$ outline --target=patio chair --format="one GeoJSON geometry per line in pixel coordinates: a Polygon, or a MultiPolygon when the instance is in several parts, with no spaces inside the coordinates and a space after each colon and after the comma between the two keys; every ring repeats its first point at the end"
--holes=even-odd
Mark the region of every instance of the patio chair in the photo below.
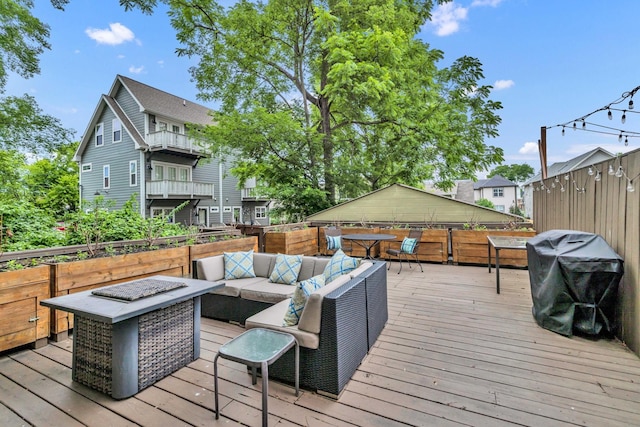
{"type": "MultiPolygon", "coordinates": [[[[422,273],[424,272],[417,254],[423,230],[411,228],[409,232],[408,236],[403,239],[399,249],[394,249],[390,248],[386,250],[386,255],[397,257],[400,263],[398,274],[400,274],[402,267],[402,262],[403,256],[407,261],[411,270],[411,261],[409,256],[413,256],[420,267],[422,273]]],[[[391,264],[389,263],[387,270],[390,269],[391,264]]]]}
{"type": "Polygon", "coordinates": [[[344,241],[341,237],[342,233],[340,228],[336,227],[325,227],[326,250],[324,251],[327,253],[334,253],[338,249],[342,249],[343,252],[347,253],[351,253],[353,250],[352,243],[350,242],[348,247],[344,246],[344,241]]]}

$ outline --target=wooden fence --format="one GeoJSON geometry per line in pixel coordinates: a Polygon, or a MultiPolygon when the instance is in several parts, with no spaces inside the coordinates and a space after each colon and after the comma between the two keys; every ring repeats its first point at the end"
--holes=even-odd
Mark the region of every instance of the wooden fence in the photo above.
{"type": "MultiPolygon", "coordinates": [[[[619,288],[617,310],[617,335],[636,354],[640,355],[640,287],[639,279],[640,255],[640,151],[636,150],[611,160],[587,166],[566,175],[545,179],[543,188],[533,192],[533,220],[538,233],[554,229],[578,230],[601,235],[624,260],[625,273],[619,288]],[[608,173],[610,166],[614,173],[621,167],[624,174],[620,177],[608,173]],[[600,182],[595,179],[600,171],[600,182]],[[589,166],[594,174],[589,175],[589,166]]],[[[533,186],[540,189],[540,183],[533,186]]]]}

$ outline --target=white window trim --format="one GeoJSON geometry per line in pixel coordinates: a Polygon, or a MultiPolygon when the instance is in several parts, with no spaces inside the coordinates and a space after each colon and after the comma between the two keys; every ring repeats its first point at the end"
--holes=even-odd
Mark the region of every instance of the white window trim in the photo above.
{"type": "Polygon", "coordinates": [[[92,163],[84,163],[86,164],[82,164],[81,168],[81,172],[91,172],[92,170],[92,163]]]}
{"type": "Polygon", "coordinates": [[[138,174],[137,161],[134,160],[129,162],[129,186],[132,187],[137,187],[138,183],[138,174]],[[132,177],[136,178],[134,183],[132,183],[132,177]],[[132,170],[132,165],[133,167],[133,173],[132,170]]]}
{"type": "Polygon", "coordinates": [[[496,198],[500,197],[504,197],[504,188],[502,187],[494,187],[492,193],[493,197],[496,198]],[[500,194],[495,194],[497,193],[502,193],[500,194]]]}
{"type": "MultiPolygon", "coordinates": [[[[151,211],[150,212],[152,217],[156,217],[157,215],[156,211],[161,211],[161,213],[165,213],[165,210],[167,214],[173,210],[175,208],[171,207],[151,207],[151,211]]],[[[169,218],[171,223],[175,223],[175,213],[171,215],[167,215],[167,218],[169,218]]]]}
{"type": "Polygon", "coordinates": [[[95,132],[94,140],[96,148],[97,147],[104,146],[104,123],[100,123],[96,124],[94,134],[95,132]],[[101,141],[102,142],[98,143],[98,139],[99,135],[101,137],[101,141]]]}
{"type": "MultiPolygon", "coordinates": [[[[176,168],[176,179],[178,182],[179,172],[180,169],[186,170],[187,174],[187,180],[182,182],[191,182],[193,179],[192,173],[192,169],[189,165],[171,163],[155,161],[152,161],[151,166],[154,171],[156,167],[161,167],[164,169],[163,180],[168,180],[168,168],[172,167],[176,168]]],[[[152,175],[152,181],[153,179],[153,173],[152,175]]]]}
{"type": "Polygon", "coordinates": [[[255,218],[258,219],[266,219],[267,215],[267,210],[265,206],[256,206],[255,209],[255,218]]]}
{"type": "Polygon", "coordinates": [[[111,169],[109,164],[105,164],[107,165],[103,165],[103,180],[102,178],[103,189],[110,189],[110,184],[111,180],[110,173],[111,169]],[[105,182],[107,182],[107,185],[105,185],[105,182]]]}
{"type": "Polygon", "coordinates": [[[112,119],[112,141],[113,143],[117,143],[122,141],[122,125],[121,121],[117,118],[112,119]],[[119,134],[119,139],[116,140],[115,134],[116,130],[116,124],[118,125],[119,129],[118,128],[119,134]]]}

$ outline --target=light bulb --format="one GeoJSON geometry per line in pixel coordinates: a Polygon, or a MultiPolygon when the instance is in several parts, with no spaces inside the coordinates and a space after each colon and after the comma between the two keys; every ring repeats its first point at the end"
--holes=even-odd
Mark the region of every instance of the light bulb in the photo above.
{"type": "Polygon", "coordinates": [[[555,182],[552,182],[551,187],[551,188],[555,188],[556,186],[555,182]]]}
{"type": "Polygon", "coordinates": [[[565,134],[565,128],[563,125],[562,130],[562,132],[561,133],[563,137],[565,134]]]}
{"type": "Polygon", "coordinates": [[[595,175],[594,174],[593,168],[591,167],[589,167],[588,171],[588,175],[591,176],[595,175]]]}
{"type": "Polygon", "coordinates": [[[628,144],[628,137],[629,136],[625,137],[625,146],[628,146],[629,142],[628,144]]]}
{"type": "Polygon", "coordinates": [[[561,192],[565,192],[565,187],[563,186],[561,186],[561,192]]]}
{"type": "Polygon", "coordinates": [[[626,111],[623,111],[623,115],[621,117],[621,122],[623,125],[626,121],[626,111]]]}
{"type": "Polygon", "coordinates": [[[615,172],[612,165],[609,165],[608,171],[608,175],[614,175],[615,173],[615,172]]]}
{"type": "Polygon", "coordinates": [[[608,109],[608,113],[607,113],[609,121],[610,120],[612,120],[612,113],[610,109],[608,109]]]}
{"type": "Polygon", "coordinates": [[[559,182],[559,178],[557,175],[555,178],[555,182],[558,183],[559,182]]]}
{"type": "Polygon", "coordinates": [[[550,193],[552,191],[549,189],[547,189],[547,193],[550,193]]]}
{"type": "Polygon", "coordinates": [[[585,129],[586,127],[586,123],[584,119],[582,121],[582,129],[585,129]]]}
{"type": "Polygon", "coordinates": [[[618,141],[621,142],[622,140],[622,135],[623,137],[622,133],[622,131],[619,136],[618,141]]]}
{"type": "Polygon", "coordinates": [[[629,100],[628,109],[631,110],[635,107],[634,106],[633,99],[631,99],[629,100]]]}
{"type": "Polygon", "coordinates": [[[594,179],[597,182],[601,181],[601,175],[600,171],[598,171],[594,179]]]}
{"type": "Polygon", "coordinates": [[[569,179],[569,174],[565,174],[564,178],[567,182],[569,179]]]}
{"type": "Polygon", "coordinates": [[[624,172],[622,166],[619,166],[619,167],[615,173],[615,176],[619,178],[622,177],[624,172]]]}
{"type": "Polygon", "coordinates": [[[627,189],[626,187],[627,192],[634,192],[635,190],[635,189],[631,181],[631,179],[629,179],[628,182],[627,189]]]}
{"type": "Polygon", "coordinates": [[[577,128],[576,122],[573,122],[573,130],[575,131],[577,128]]]}

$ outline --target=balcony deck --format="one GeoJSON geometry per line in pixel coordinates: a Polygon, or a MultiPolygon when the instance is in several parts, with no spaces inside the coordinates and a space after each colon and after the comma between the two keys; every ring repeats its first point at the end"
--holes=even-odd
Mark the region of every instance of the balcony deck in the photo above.
{"type": "MultiPolygon", "coordinates": [[[[394,262],[389,273],[389,323],[337,402],[305,390],[296,399],[292,387],[271,381],[269,391],[270,426],[341,426],[625,426],[640,425],[640,359],[617,340],[566,338],[538,327],[532,317],[527,271],[501,269],[501,295],[495,293],[495,273],[489,274],[486,268],[425,264],[425,273],[404,268],[400,275],[396,274],[398,266],[394,262]]],[[[213,358],[220,345],[244,330],[240,327],[203,318],[201,358],[129,399],[117,401],[71,381],[71,340],[49,345],[37,350],[22,350],[0,357],[0,425],[73,426],[137,425],[156,426],[198,425],[259,426],[261,419],[260,380],[254,387],[245,368],[234,362],[220,360],[222,418],[215,423],[213,412],[213,358]]]]}

